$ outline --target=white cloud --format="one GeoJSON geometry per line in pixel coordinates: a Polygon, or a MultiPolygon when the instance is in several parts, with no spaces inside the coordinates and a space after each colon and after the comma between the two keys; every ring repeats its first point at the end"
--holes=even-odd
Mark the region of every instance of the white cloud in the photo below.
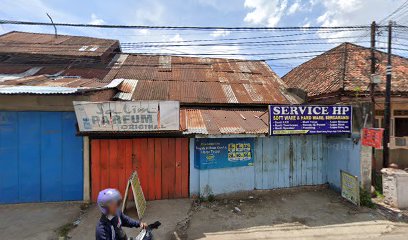
{"type": "Polygon", "coordinates": [[[209,35],[215,38],[218,37],[224,37],[230,35],[231,32],[227,30],[222,29],[218,29],[214,31],[209,35]]]}
{"type": "Polygon", "coordinates": [[[106,24],[104,23],[106,22],[102,19],[97,17],[96,14],[92,13],[91,16],[91,22],[90,20],[89,24],[98,25],[106,24]]]}
{"type": "MultiPolygon", "coordinates": [[[[323,26],[369,25],[375,19],[377,22],[393,11],[394,11],[396,7],[401,5],[406,0],[394,0],[392,5],[389,1],[383,0],[372,0],[368,1],[364,0],[327,0],[320,2],[324,9],[324,12],[316,18],[316,24],[323,26]]],[[[347,32],[340,32],[336,33],[322,33],[318,35],[321,37],[339,37],[355,35],[355,33],[347,32]]]]}
{"type": "Polygon", "coordinates": [[[245,0],[244,7],[251,9],[252,11],[245,16],[244,21],[253,24],[260,24],[265,25],[269,27],[276,27],[279,22],[284,15],[286,10],[288,6],[288,0],[277,0],[273,1],[269,0],[245,0]]]}
{"type": "Polygon", "coordinates": [[[290,6],[288,10],[287,15],[291,15],[299,11],[301,8],[300,0],[297,1],[290,6]]]}

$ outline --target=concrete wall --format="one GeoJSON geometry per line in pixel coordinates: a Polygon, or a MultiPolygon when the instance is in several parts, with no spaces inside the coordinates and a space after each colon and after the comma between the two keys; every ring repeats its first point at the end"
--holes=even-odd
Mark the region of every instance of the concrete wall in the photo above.
{"type": "Polygon", "coordinates": [[[327,137],[327,144],[326,149],[328,159],[327,170],[328,182],[333,189],[340,191],[340,169],[356,176],[361,180],[360,171],[360,144],[354,144],[352,138],[340,137],[327,137]]]}

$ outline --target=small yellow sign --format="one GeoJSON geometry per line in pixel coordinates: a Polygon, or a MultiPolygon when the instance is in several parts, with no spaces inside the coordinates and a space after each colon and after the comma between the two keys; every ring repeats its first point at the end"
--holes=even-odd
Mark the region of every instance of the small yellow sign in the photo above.
{"type": "Polygon", "coordinates": [[[342,197],[359,206],[360,205],[360,201],[359,182],[358,177],[352,175],[344,171],[340,171],[341,177],[341,193],[342,197]]]}
{"type": "Polygon", "coordinates": [[[122,211],[123,213],[126,207],[126,202],[128,195],[129,189],[131,186],[133,192],[134,200],[136,207],[139,219],[143,219],[142,218],[146,209],[147,204],[140,183],[137,172],[135,170],[131,176],[128,181],[128,182],[125,193],[124,200],[122,207],[122,211]]]}

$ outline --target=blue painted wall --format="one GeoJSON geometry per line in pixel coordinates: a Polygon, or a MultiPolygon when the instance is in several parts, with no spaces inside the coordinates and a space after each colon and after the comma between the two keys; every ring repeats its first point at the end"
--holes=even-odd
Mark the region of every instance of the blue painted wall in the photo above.
{"type": "Polygon", "coordinates": [[[328,179],[327,172],[328,167],[327,154],[325,147],[327,140],[325,136],[321,135],[310,135],[306,136],[285,136],[263,137],[255,138],[255,151],[254,166],[201,170],[194,168],[194,139],[190,139],[190,193],[198,195],[219,194],[245,190],[282,188],[298,186],[322,184],[327,183],[328,179]]]}
{"type": "Polygon", "coordinates": [[[17,112],[1,111],[0,117],[0,203],[42,202],[47,201],[83,200],[83,161],[82,150],[83,146],[82,137],[75,136],[76,132],[76,120],[74,112],[17,112]]]}
{"type": "Polygon", "coordinates": [[[328,155],[328,166],[327,170],[328,182],[333,189],[340,191],[340,170],[343,170],[353,175],[358,176],[359,179],[361,179],[360,172],[360,144],[354,144],[352,138],[340,137],[328,137],[327,140],[326,151],[328,155]]]}

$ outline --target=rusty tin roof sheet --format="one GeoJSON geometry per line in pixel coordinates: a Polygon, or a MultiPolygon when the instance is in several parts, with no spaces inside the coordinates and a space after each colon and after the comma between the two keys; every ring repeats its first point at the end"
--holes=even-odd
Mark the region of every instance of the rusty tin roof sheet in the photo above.
{"type": "Polygon", "coordinates": [[[33,33],[13,31],[0,36],[0,53],[11,54],[37,54],[44,55],[67,56],[77,57],[81,56],[86,57],[101,57],[108,52],[110,52],[119,47],[119,41],[116,40],[77,36],[59,35],[56,38],[54,34],[33,33]]]}
{"type": "Polygon", "coordinates": [[[286,86],[281,80],[270,68],[264,61],[251,61],[228,59],[206,58],[150,55],[139,55],[121,54],[120,57],[116,57],[121,62],[111,64],[111,70],[104,79],[105,82],[121,78],[138,80],[132,98],[134,100],[175,100],[184,103],[202,103],[235,104],[239,103],[250,104],[279,104],[298,103],[296,99],[290,94],[286,92],[286,86]]]}
{"type": "Polygon", "coordinates": [[[108,89],[117,88],[121,82],[120,80],[115,80],[110,83],[103,83],[95,79],[86,79],[74,77],[75,78],[65,77],[51,78],[44,75],[39,75],[35,76],[32,76],[20,78],[19,79],[7,80],[0,82],[0,94],[72,94],[82,92],[101,90],[108,89]]]}
{"type": "Polygon", "coordinates": [[[222,135],[228,135],[243,134],[254,135],[261,134],[263,135],[268,133],[268,114],[267,110],[263,111],[245,110],[223,109],[216,110],[212,109],[199,109],[189,108],[187,109],[182,109],[180,114],[182,125],[184,128],[184,134],[222,135]]]}

